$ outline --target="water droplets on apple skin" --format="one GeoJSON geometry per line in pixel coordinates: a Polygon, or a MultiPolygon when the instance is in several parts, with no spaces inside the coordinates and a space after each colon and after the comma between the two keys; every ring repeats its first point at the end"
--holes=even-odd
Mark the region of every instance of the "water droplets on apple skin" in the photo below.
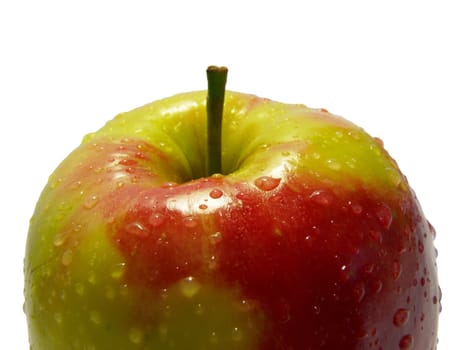
{"type": "Polygon", "coordinates": [[[209,241],[211,244],[212,245],[216,245],[220,243],[222,241],[223,237],[221,232],[217,231],[209,235],[209,241]]]}
{"type": "Polygon", "coordinates": [[[402,266],[399,260],[394,260],[392,264],[392,276],[393,280],[397,281],[400,277],[402,272],[402,266]]]}
{"type": "Polygon", "coordinates": [[[399,349],[403,350],[407,350],[412,349],[414,341],[413,335],[407,334],[400,339],[399,344],[399,349]]]}
{"type": "Polygon", "coordinates": [[[151,214],[148,220],[148,222],[151,226],[152,227],[158,227],[162,225],[166,220],[166,216],[162,213],[158,212],[154,212],[156,213],[151,214]]]}
{"type": "Polygon", "coordinates": [[[280,185],[281,179],[279,178],[274,178],[270,176],[261,176],[254,181],[255,186],[260,189],[264,191],[271,191],[275,189],[280,185]]]}
{"type": "Polygon", "coordinates": [[[61,261],[62,265],[67,266],[71,265],[71,264],[73,260],[73,252],[71,248],[67,248],[63,253],[61,257],[61,261]]]}
{"type": "Polygon", "coordinates": [[[83,202],[83,205],[85,209],[92,209],[97,205],[99,201],[99,197],[96,195],[95,194],[91,194],[91,195],[86,196],[83,202]]]}
{"type": "Polygon", "coordinates": [[[144,334],[142,330],[140,328],[136,327],[131,327],[128,333],[128,337],[131,343],[134,344],[138,345],[143,343],[144,339],[144,334]]]}
{"type": "Polygon", "coordinates": [[[211,190],[209,194],[209,196],[213,199],[218,199],[222,197],[223,195],[223,194],[222,190],[216,188],[212,190],[211,190]]]}
{"type": "Polygon", "coordinates": [[[148,228],[143,224],[140,222],[134,222],[127,224],[125,227],[126,232],[131,235],[137,237],[142,238],[146,238],[149,236],[150,232],[148,228]]]}
{"type": "Polygon", "coordinates": [[[115,265],[113,269],[111,270],[110,274],[111,278],[115,280],[121,280],[126,270],[126,263],[122,262],[115,265]]]}
{"type": "Polygon", "coordinates": [[[188,276],[180,281],[179,284],[180,291],[184,297],[189,298],[193,298],[200,290],[201,289],[201,285],[196,278],[192,276],[188,276]]]}
{"type": "Polygon", "coordinates": [[[394,313],[393,318],[393,322],[394,326],[399,327],[400,327],[404,326],[408,322],[410,314],[410,310],[404,308],[400,308],[394,313]]]}
{"type": "Polygon", "coordinates": [[[187,216],[183,218],[183,225],[188,228],[193,228],[197,227],[199,223],[197,218],[196,218],[193,216],[187,216]]]}
{"type": "Polygon", "coordinates": [[[102,322],[102,318],[101,314],[97,311],[95,310],[91,310],[89,314],[89,318],[92,324],[96,325],[100,325],[102,322]]]}
{"type": "Polygon", "coordinates": [[[84,284],[80,282],[76,282],[74,286],[75,293],[79,296],[83,296],[85,293],[86,292],[86,288],[84,284]]]}
{"type": "Polygon", "coordinates": [[[320,205],[324,207],[328,207],[332,205],[334,203],[335,197],[333,193],[331,191],[327,190],[314,190],[310,196],[310,199],[315,203],[320,205]]]}
{"type": "Polygon", "coordinates": [[[67,235],[62,233],[57,233],[53,240],[54,247],[58,247],[64,244],[67,238],[67,235]]]}
{"type": "Polygon", "coordinates": [[[334,171],[338,171],[341,170],[342,166],[342,164],[338,161],[334,159],[328,159],[326,162],[326,166],[330,169],[334,171]]]}
{"type": "Polygon", "coordinates": [[[357,216],[361,215],[363,211],[363,209],[362,205],[357,202],[353,201],[349,201],[348,204],[351,209],[352,213],[356,215],[357,216]]]}
{"type": "Polygon", "coordinates": [[[381,203],[375,210],[375,214],[377,218],[383,229],[387,230],[389,229],[391,225],[393,220],[393,216],[391,208],[386,204],[385,203],[381,203]]]}
{"type": "Polygon", "coordinates": [[[358,283],[353,287],[352,292],[353,296],[355,301],[358,303],[362,302],[365,296],[366,292],[365,285],[362,283],[358,283]]]}

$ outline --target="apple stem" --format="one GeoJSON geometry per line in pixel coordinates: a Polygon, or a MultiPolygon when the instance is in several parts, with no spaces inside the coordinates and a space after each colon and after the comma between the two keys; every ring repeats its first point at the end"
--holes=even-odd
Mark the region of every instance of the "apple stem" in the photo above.
{"type": "Polygon", "coordinates": [[[207,172],[209,176],[218,173],[222,173],[222,163],[221,158],[222,144],[222,123],[225,89],[227,77],[228,69],[225,67],[209,66],[207,69],[208,88],[206,106],[207,112],[207,172]]]}

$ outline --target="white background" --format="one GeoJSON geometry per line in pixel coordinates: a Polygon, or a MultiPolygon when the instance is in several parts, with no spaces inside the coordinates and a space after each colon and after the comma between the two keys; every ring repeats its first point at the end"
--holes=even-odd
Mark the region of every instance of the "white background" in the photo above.
{"type": "Polygon", "coordinates": [[[466,228],[465,139],[464,122],[467,118],[467,13],[461,1],[271,1],[108,1],[42,1],[2,1],[0,5],[0,177],[0,284],[0,349],[28,349],[26,322],[22,311],[23,295],[22,265],[29,218],[48,176],[65,156],[79,144],[83,135],[98,128],[118,113],[176,93],[205,88],[205,68],[211,64],[229,66],[228,89],[255,94],[284,102],[302,103],[312,107],[323,107],[364,127],[370,134],[380,137],[415,189],[426,215],[437,229],[438,266],[443,295],[439,334],[439,350],[459,349],[465,344],[467,232],[466,228]]]}

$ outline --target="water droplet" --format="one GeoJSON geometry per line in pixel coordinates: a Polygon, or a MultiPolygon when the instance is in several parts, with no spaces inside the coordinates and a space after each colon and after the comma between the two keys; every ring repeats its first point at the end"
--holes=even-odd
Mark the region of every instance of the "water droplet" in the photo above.
{"type": "Polygon", "coordinates": [[[339,274],[342,281],[346,281],[348,280],[350,276],[350,272],[347,265],[342,265],[340,268],[339,274]]]}
{"type": "Polygon", "coordinates": [[[371,239],[380,244],[382,243],[382,236],[381,232],[374,230],[370,230],[369,235],[371,239]]]}
{"type": "Polygon", "coordinates": [[[219,343],[218,342],[218,337],[216,332],[214,331],[213,330],[210,334],[209,339],[210,343],[215,344],[219,343]]]}
{"type": "Polygon", "coordinates": [[[223,196],[223,192],[219,189],[214,189],[210,191],[209,196],[214,199],[217,199],[223,196]]]}
{"type": "Polygon", "coordinates": [[[97,204],[99,200],[98,196],[96,195],[88,195],[84,200],[83,205],[85,209],[90,209],[94,208],[97,204]]]}
{"type": "Polygon", "coordinates": [[[275,236],[280,236],[278,237],[282,236],[283,233],[281,229],[277,227],[275,228],[274,228],[273,232],[275,236]]]}
{"type": "Polygon", "coordinates": [[[148,221],[151,226],[153,227],[157,227],[163,224],[164,223],[166,218],[165,218],[164,214],[162,214],[157,212],[155,213],[154,213],[150,216],[148,221]]]}
{"type": "Polygon", "coordinates": [[[363,212],[363,208],[360,204],[355,202],[349,201],[349,203],[348,203],[352,211],[355,215],[359,215],[363,212]]]}
{"type": "Polygon", "coordinates": [[[133,159],[124,159],[120,161],[119,162],[120,165],[129,166],[133,166],[137,165],[137,161],[133,159]]]}
{"type": "Polygon", "coordinates": [[[150,159],[147,155],[142,152],[136,152],[135,155],[136,158],[144,160],[148,160],[150,159]]]}
{"type": "Polygon", "coordinates": [[[268,176],[264,176],[257,178],[254,182],[255,186],[256,186],[260,189],[266,191],[270,191],[276,188],[277,188],[280,183],[281,179],[279,178],[275,178],[268,176]]]}
{"type": "Polygon", "coordinates": [[[334,194],[331,192],[327,190],[315,190],[310,196],[310,198],[313,202],[323,206],[327,207],[333,204],[334,200],[334,194]]]}
{"type": "Polygon", "coordinates": [[[56,312],[54,315],[54,317],[55,321],[59,324],[62,324],[63,320],[63,316],[60,312],[56,312]]]}
{"type": "Polygon", "coordinates": [[[222,233],[220,232],[215,232],[209,236],[209,240],[212,245],[215,245],[221,242],[222,240],[222,233]]]}
{"type": "Polygon", "coordinates": [[[436,230],[433,225],[429,222],[428,223],[429,230],[432,235],[433,239],[437,238],[436,237],[436,230]]]}
{"type": "Polygon", "coordinates": [[[380,204],[382,205],[379,205],[375,212],[376,215],[379,221],[383,228],[387,230],[391,225],[393,218],[392,212],[390,207],[389,206],[385,204],[380,204]]]}
{"type": "Polygon", "coordinates": [[[371,288],[373,293],[376,294],[380,293],[383,287],[383,282],[380,280],[376,280],[371,283],[371,288]]]}
{"type": "Polygon", "coordinates": [[[215,255],[212,255],[209,259],[208,264],[208,268],[211,270],[213,270],[217,268],[218,266],[217,259],[215,255]]]}
{"type": "Polygon", "coordinates": [[[363,328],[360,328],[356,333],[356,338],[359,339],[364,339],[368,337],[369,335],[367,331],[363,328]]]}
{"type": "Polygon", "coordinates": [[[197,315],[201,315],[203,314],[205,309],[203,304],[199,303],[198,302],[195,306],[195,314],[197,315]]]}
{"type": "Polygon", "coordinates": [[[402,177],[400,173],[395,169],[391,167],[392,168],[386,168],[386,172],[389,178],[389,181],[396,187],[397,187],[401,184],[402,180],[402,177]]]}
{"type": "Polygon", "coordinates": [[[349,159],[345,161],[345,163],[349,168],[354,169],[357,167],[357,159],[356,159],[352,157],[352,158],[349,159]]]}
{"type": "Polygon", "coordinates": [[[96,311],[94,310],[90,312],[90,318],[91,322],[95,324],[95,325],[99,325],[101,322],[101,315],[96,311]]]}
{"type": "Polygon", "coordinates": [[[240,200],[241,201],[248,199],[248,194],[244,192],[239,192],[236,194],[236,198],[240,200]]]}
{"type": "Polygon", "coordinates": [[[366,274],[370,274],[373,273],[373,272],[375,268],[375,264],[373,263],[368,263],[370,264],[366,264],[363,268],[363,270],[366,274]]]}
{"type": "Polygon", "coordinates": [[[232,340],[236,342],[240,342],[243,338],[243,334],[242,330],[238,327],[234,327],[232,331],[232,340]]]}
{"type": "Polygon", "coordinates": [[[400,340],[399,344],[399,348],[402,350],[408,350],[412,348],[413,342],[414,341],[413,336],[408,334],[409,335],[404,335],[400,340]]]}
{"type": "Polygon", "coordinates": [[[128,284],[127,286],[127,284],[123,284],[119,286],[119,292],[120,296],[125,298],[129,296],[128,284]]]}
{"type": "Polygon", "coordinates": [[[61,178],[56,179],[58,180],[53,181],[51,177],[49,180],[49,187],[52,189],[54,189],[62,183],[63,179],[61,178]]]}
{"type": "Polygon", "coordinates": [[[188,228],[193,228],[197,226],[198,224],[198,223],[197,219],[191,216],[188,216],[184,218],[183,221],[184,226],[188,228]]]}
{"type": "Polygon", "coordinates": [[[199,291],[201,287],[201,285],[194,277],[190,276],[183,279],[179,282],[180,292],[181,290],[182,295],[188,298],[191,298],[196,295],[199,291]]]}
{"type": "Polygon", "coordinates": [[[312,236],[311,235],[307,235],[306,237],[305,235],[305,242],[306,246],[311,248],[312,247],[314,246],[314,240],[312,236]]]}
{"type": "Polygon", "coordinates": [[[373,139],[377,145],[378,144],[380,147],[384,147],[384,143],[383,140],[377,137],[374,137],[373,139]]]}
{"type": "Polygon", "coordinates": [[[88,274],[88,282],[93,285],[95,285],[97,280],[96,275],[94,271],[90,271],[88,274]]]}
{"type": "Polygon", "coordinates": [[[54,238],[53,242],[54,246],[58,247],[62,245],[63,245],[66,239],[66,235],[63,233],[58,233],[54,238]]]}
{"type": "Polygon", "coordinates": [[[336,160],[332,159],[328,159],[326,162],[326,164],[330,169],[335,171],[339,171],[342,167],[341,163],[340,163],[336,160]]]}
{"type": "Polygon", "coordinates": [[[133,344],[140,344],[144,341],[143,340],[144,335],[141,329],[134,327],[132,328],[131,328],[128,335],[130,340],[133,344]]]}
{"type": "Polygon", "coordinates": [[[319,315],[321,310],[320,306],[318,305],[313,305],[313,311],[315,315],[319,315]]]}
{"type": "Polygon", "coordinates": [[[163,184],[162,183],[161,188],[166,188],[170,189],[176,187],[178,184],[175,182],[167,182],[163,184]]]}
{"type": "Polygon", "coordinates": [[[392,265],[392,276],[394,280],[398,280],[400,276],[402,271],[402,267],[399,261],[395,260],[392,265]]]}
{"type": "Polygon", "coordinates": [[[381,154],[381,148],[376,144],[370,144],[369,150],[370,149],[376,156],[380,156],[381,154]]]}
{"type": "Polygon", "coordinates": [[[82,182],[80,181],[75,181],[74,183],[70,185],[70,189],[75,190],[79,189],[82,185],[82,182]]]}
{"type": "Polygon", "coordinates": [[[83,284],[81,283],[76,283],[75,286],[75,290],[76,294],[80,296],[84,295],[85,288],[83,284]]]}
{"type": "Polygon", "coordinates": [[[139,222],[132,222],[134,223],[127,224],[125,227],[126,232],[132,235],[137,237],[144,238],[148,237],[150,232],[149,231],[144,225],[139,222]]]}
{"type": "Polygon", "coordinates": [[[168,318],[172,317],[173,312],[172,311],[171,305],[167,304],[168,305],[165,305],[163,309],[163,313],[166,318],[168,318]]]}
{"type": "Polygon", "coordinates": [[[365,295],[365,286],[362,284],[364,283],[358,283],[357,286],[356,284],[352,290],[352,292],[357,303],[360,303],[363,299],[365,295]]]}
{"type": "Polygon", "coordinates": [[[393,323],[396,327],[400,327],[406,324],[409,318],[410,312],[409,310],[405,309],[398,309],[395,313],[393,317],[393,323]]]}
{"type": "Polygon", "coordinates": [[[111,273],[111,277],[116,280],[118,280],[122,278],[125,271],[126,265],[125,263],[119,263],[121,264],[117,264],[111,273]]]}
{"type": "Polygon", "coordinates": [[[239,311],[245,313],[251,311],[254,307],[253,303],[251,301],[244,299],[242,299],[237,305],[239,311]]]}
{"type": "Polygon", "coordinates": [[[64,266],[68,266],[72,263],[73,257],[73,253],[71,249],[67,249],[62,255],[61,261],[64,266]]]}
{"type": "Polygon", "coordinates": [[[418,251],[421,253],[425,252],[424,251],[424,245],[422,241],[420,240],[418,243],[418,251]]]}

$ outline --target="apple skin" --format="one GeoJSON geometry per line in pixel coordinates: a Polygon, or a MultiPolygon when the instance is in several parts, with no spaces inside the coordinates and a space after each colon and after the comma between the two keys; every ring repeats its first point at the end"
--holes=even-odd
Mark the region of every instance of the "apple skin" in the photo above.
{"type": "Polygon", "coordinates": [[[438,285],[433,227],[428,223],[409,184],[381,143],[353,124],[326,111],[275,102],[255,96],[227,91],[225,95],[222,161],[224,174],[205,175],[206,139],[205,90],[170,97],[117,116],[97,132],[86,136],[81,144],[56,169],[42,193],[30,223],[25,260],[25,307],[32,350],[95,349],[259,349],[263,350],[348,349],[436,349],[441,293],[438,285]]]}

